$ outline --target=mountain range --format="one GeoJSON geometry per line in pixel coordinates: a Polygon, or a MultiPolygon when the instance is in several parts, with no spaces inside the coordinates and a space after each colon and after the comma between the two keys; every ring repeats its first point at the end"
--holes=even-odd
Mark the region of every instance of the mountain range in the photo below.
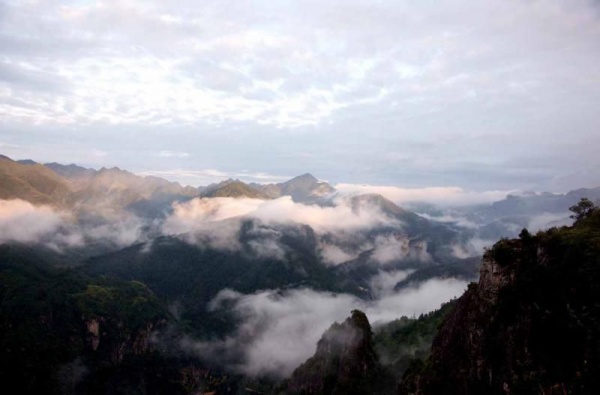
{"type": "MultiPolygon", "coordinates": [[[[533,236],[522,229],[534,224],[572,222],[568,209],[583,197],[596,201],[600,196],[600,188],[575,190],[566,194],[526,193],[489,204],[442,208],[418,203],[401,206],[379,194],[343,194],[308,173],[279,184],[249,184],[232,179],[203,187],[185,186],[156,177],[145,177],[117,168],[88,169],[78,166],[1,158],[0,165],[0,347],[7,352],[0,359],[0,378],[25,392],[76,393],[394,393],[403,391],[434,394],[440,383],[425,378],[430,368],[438,375],[460,376],[444,363],[452,349],[467,349],[460,324],[480,333],[482,321],[505,320],[486,297],[489,283],[505,285],[517,277],[528,279],[517,287],[520,295],[526,295],[535,277],[526,269],[562,259],[553,248],[575,242],[592,243],[594,227],[576,218],[575,227],[533,236]],[[489,249],[481,266],[482,251],[476,247],[478,240],[506,237],[521,232],[521,241],[504,241],[489,249]],[[458,302],[446,305],[438,312],[423,315],[463,292],[468,282],[477,280],[482,271],[478,294],[471,287],[458,302]],[[434,340],[442,318],[445,325],[434,340]],[[491,263],[505,261],[508,269],[491,263]]],[[[501,328],[476,340],[489,345],[493,338],[517,342],[509,330],[501,328]]],[[[483,374],[465,361],[456,359],[455,364],[476,373],[458,384],[472,392],[471,381],[483,374]]],[[[529,295],[521,304],[504,298],[525,311],[546,302],[529,295]]],[[[594,320],[582,309],[575,311],[579,323],[594,320]]],[[[570,286],[554,284],[571,304],[570,286]]],[[[495,359],[488,366],[505,381],[508,373],[498,370],[495,359]]],[[[518,329],[532,339],[524,317],[518,329]]],[[[485,358],[482,345],[473,343],[479,353],[472,358],[485,358]]],[[[553,281],[561,278],[559,273],[541,271],[553,281]]]]}

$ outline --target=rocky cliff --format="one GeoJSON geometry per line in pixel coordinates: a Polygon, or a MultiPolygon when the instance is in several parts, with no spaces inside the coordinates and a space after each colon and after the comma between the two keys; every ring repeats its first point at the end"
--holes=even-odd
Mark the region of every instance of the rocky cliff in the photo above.
{"type": "Polygon", "coordinates": [[[287,386],[286,394],[358,394],[383,393],[379,390],[387,380],[373,347],[373,337],[370,324],[365,314],[355,309],[349,318],[341,324],[335,323],[326,331],[318,343],[315,355],[295,370],[287,386]]]}
{"type": "Polygon", "coordinates": [[[524,230],[518,239],[500,241],[484,255],[479,282],[471,284],[466,292],[458,301],[455,309],[445,319],[433,343],[431,357],[423,363],[414,363],[405,376],[399,393],[408,394],[585,394],[600,393],[600,212],[596,210],[587,213],[587,218],[579,218],[573,227],[554,228],[533,236],[524,230]]]}

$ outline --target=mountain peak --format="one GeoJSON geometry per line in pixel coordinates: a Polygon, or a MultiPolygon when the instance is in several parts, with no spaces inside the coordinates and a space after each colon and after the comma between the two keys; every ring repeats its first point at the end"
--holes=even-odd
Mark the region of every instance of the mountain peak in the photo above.
{"type": "Polygon", "coordinates": [[[242,198],[265,199],[271,199],[266,194],[259,190],[255,189],[239,180],[228,180],[202,192],[201,197],[227,197],[242,198]]]}
{"type": "Polygon", "coordinates": [[[353,310],[351,316],[340,324],[335,322],[323,335],[317,345],[316,353],[303,364],[294,371],[288,385],[288,392],[293,394],[312,393],[370,393],[370,389],[376,388],[376,384],[383,381],[381,366],[373,347],[373,336],[368,318],[362,311],[353,310]]]}
{"type": "Polygon", "coordinates": [[[22,160],[19,160],[16,162],[25,165],[34,165],[38,164],[38,163],[30,159],[26,159],[22,160]]]}
{"type": "Polygon", "coordinates": [[[311,174],[310,173],[306,173],[291,179],[294,180],[309,180],[314,182],[318,182],[318,179],[311,174]]]}

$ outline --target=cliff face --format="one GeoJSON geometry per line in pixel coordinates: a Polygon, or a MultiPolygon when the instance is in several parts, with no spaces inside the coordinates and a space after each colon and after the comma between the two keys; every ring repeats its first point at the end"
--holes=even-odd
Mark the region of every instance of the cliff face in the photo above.
{"type": "Polygon", "coordinates": [[[456,308],[445,319],[433,343],[431,356],[425,363],[413,365],[405,375],[400,392],[406,394],[531,394],[600,393],[600,241],[600,212],[595,212],[571,228],[554,229],[531,236],[525,230],[517,240],[502,240],[484,255],[479,283],[470,285],[468,290],[457,302],[456,308]]]}
{"type": "Polygon", "coordinates": [[[295,370],[289,382],[286,393],[291,394],[358,394],[381,393],[378,389],[385,383],[386,379],[373,347],[373,338],[369,322],[364,313],[354,309],[351,317],[340,324],[336,323],[326,331],[318,343],[316,354],[295,370]]]}

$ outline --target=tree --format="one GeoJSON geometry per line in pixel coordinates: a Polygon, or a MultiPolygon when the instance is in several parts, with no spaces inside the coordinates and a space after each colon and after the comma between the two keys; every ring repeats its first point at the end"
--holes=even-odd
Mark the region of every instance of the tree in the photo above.
{"type": "Polygon", "coordinates": [[[574,213],[569,217],[578,222],[590,216],[597,208],[589,199],[585,198],[581,198],[581,200],[577,204],[570,207],[569,210],[574,213]]]}

